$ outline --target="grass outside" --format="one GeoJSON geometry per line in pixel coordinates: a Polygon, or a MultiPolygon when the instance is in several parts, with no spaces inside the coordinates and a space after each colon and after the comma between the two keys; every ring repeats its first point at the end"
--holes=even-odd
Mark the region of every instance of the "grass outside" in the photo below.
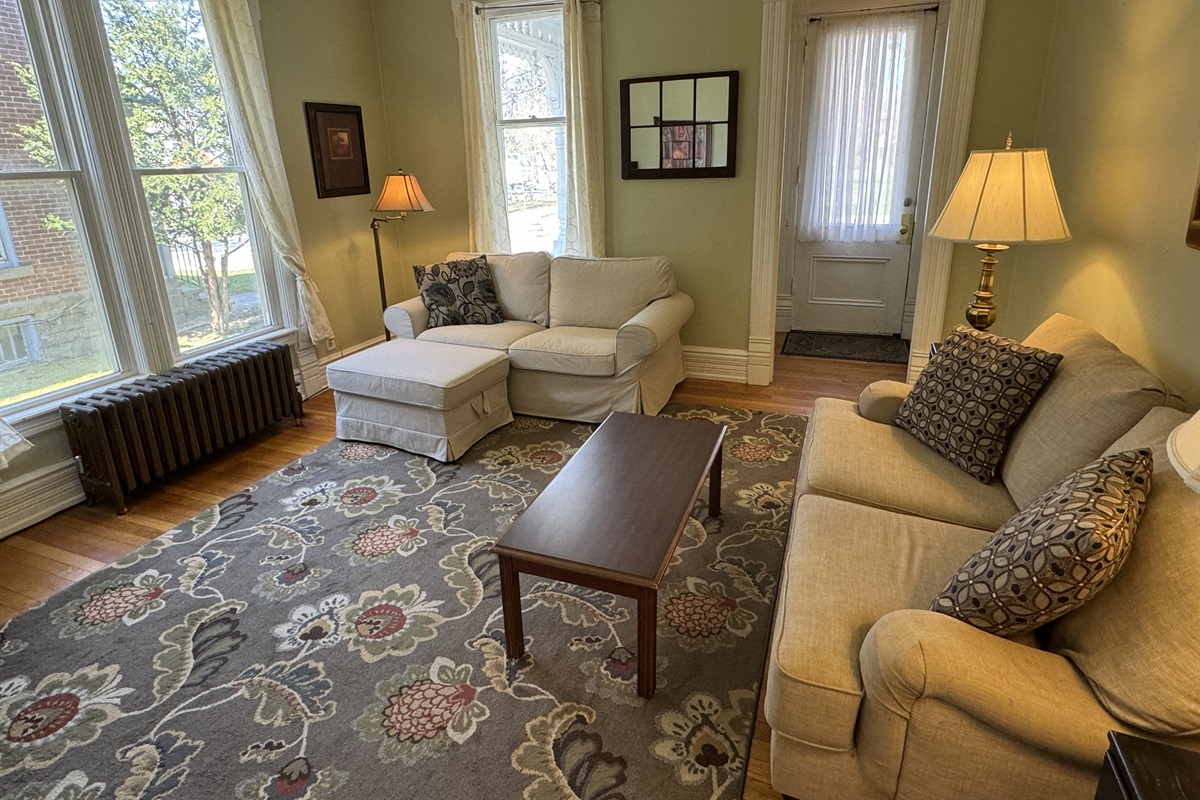
{"type": "Polygon", "coordinates": [[[0,372],[0,407],[90,380],[110,373],[112,369],[104,353],[85,356],[34,363],[0,372]]]}

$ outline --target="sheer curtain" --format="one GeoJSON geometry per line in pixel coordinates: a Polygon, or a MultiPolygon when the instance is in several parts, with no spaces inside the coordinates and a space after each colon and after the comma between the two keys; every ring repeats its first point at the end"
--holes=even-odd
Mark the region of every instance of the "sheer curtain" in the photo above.
{"type": "Polygon", "coordinates": [[[6,468],[12,459],[34,446],[2,418],[0,419],[0,469],[6,468]]]}
{"type": "Polygon", "coordinates": [[[814,46],[811,63],[813,78],[806,130],[805,169],[798,236],[805,241],[874,242],[897,237],[907,178],[908,156],[913,131],[920,47],[929,14],[918,11],[823,18],[809,26],[814,46]]]}
{"type": "Polygon", "coordinates": [[[604,192],[600,43],[600,0],[564,0],[564,66],[567,107],[567,207],[566,254],[601,257],[605,254],[604,192]]]}
{"type": "Polygon", "coordinates": [[[233,140],[246,174],[251,201],[281,263],[293,274],[308,336],[313,342],[332,346],[334,335],[315,283],[307,273],[292,199],[280,151],[268,85],[248,0],[200,0],[200,6],[226,103],[233,140]]]}
{"type": "Polygon", "coordinates": [[[490,53],[490,36],[484,16],[475,13],[475,3],[470,0],[451,0],[454,13],[459,55],[460,77],[465,131],[469,226],[470,239],[467,249],[473,252],[508,252],[511,248],[508,224],[503,170],[496,121],[494,68],[490,53]]]}

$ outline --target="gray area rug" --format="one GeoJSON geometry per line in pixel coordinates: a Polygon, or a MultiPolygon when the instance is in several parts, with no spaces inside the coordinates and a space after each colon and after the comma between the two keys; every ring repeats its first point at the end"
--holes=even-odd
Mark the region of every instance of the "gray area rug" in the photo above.
{"type": "Polygon", "coordinates": [[[528,654],[517,662],[505,660],[497,562],[487,549],[591,434],[592,426],[522,417],[481,441],[457,464],[446,465],[382,446],[334,441],[219,504],[0,628],[0,797],[24,800],[191,798],[457,798],[627,800],[741,797],[804,428],[802,417],[672,404],[664,413],[726,423],[723,516],[710,520],[701,499],[660,590],[658,692],[651,702],[636,696],[635,608],[631,600],[526,575],[522,582],[528,654]]]}
{"type": "Polygon", "coordinates": [[[787,355],[852,360],[872,362],[904,364],[908,363],[909,341],[891,336],[791,331],[787,335],[781,353],[787,355]]]}

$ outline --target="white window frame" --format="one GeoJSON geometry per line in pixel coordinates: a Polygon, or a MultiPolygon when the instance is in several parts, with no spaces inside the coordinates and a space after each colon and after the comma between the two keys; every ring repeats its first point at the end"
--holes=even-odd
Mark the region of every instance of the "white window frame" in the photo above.
{"type": "Polygon", "coordinates": [[[95,282],[95,306],[108,332],[114,373],[2,407],[4,417],[27,437],[62,425],[56,408],[62,401],[123,382],[134,376],[153,373],[247,341],[270,338],[295,344],[300,306],[286,292],[295,292],[290,274],[286,276],[257,219],[246,185],[245,168],[239,164],[218,168],[138,169],[133,155],[99,0],[18,0],[48,122],[60,161],[59,169],[2,173],[0,180],[64,180],[73,196],[81,252],[95,282]],[[180,354],[172,321],[163,272],[141,182],[142,175],[156,172],[168,174],[195,172],[237,172],[246,208],[247,229],[258,275],[266,327],[180,354]]]}
{"type": "MultiPolygon", "coordinates": [[[[501,168],[501,179],[505,189],[506,211],[506,224],[508,224],[507,161],[505,149],[505,131],[524,128],[554,127],[559,129],[564,140],[566,135],[567,119],[566,114],[550,117],[505,118],[501,90],[501,75],[499,38],[493,22],[509,18],[533,19],[539,17],[563,16],[563,6],[562,2],[546,2],[512,7],[498,6],[482,8],[483,21],[487,28],[487,38],[494,79],[493,89],[497,136],[501,168]]],[[[555,256],[565,246],[566,224],[565,215],[562,211],[565,202],[566,160],[565,150],[558,165],[559,174],[558,201],[560,209],[560,239],[555,242],[555,256]]],[[[565,75],[561,90],[565,96],[565,75]]],[[[566,100],[564,95],[563,104],[565,110],[566,100]]]]}

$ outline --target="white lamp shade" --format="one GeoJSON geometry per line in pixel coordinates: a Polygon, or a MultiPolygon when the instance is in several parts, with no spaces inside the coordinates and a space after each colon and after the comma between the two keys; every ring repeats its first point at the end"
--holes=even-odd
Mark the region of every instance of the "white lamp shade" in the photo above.
{"type": "Polygon", "coordinates": [[[1200,493],[1200,411],[1171,432],[1167,440],[1167,452],[1172,465],[1183,478],[1185,483],[1191,490],[1200,493]]]}
{"type": "Polygon", "coordinates": [[[372,211],[379,212],[412,212],[433,211],[434,207],[425,196],[415,176],[409,174],[402,173],[387,176],[384,185],[372,211]]]}
{"type": "Polygon", "coordinates": [[[959,242],[1003,244],[1064,241],[1071,238],[1055,188],[1046,149],[973,151],[945,207],[930,231],[930,236],[959,242]]]}

